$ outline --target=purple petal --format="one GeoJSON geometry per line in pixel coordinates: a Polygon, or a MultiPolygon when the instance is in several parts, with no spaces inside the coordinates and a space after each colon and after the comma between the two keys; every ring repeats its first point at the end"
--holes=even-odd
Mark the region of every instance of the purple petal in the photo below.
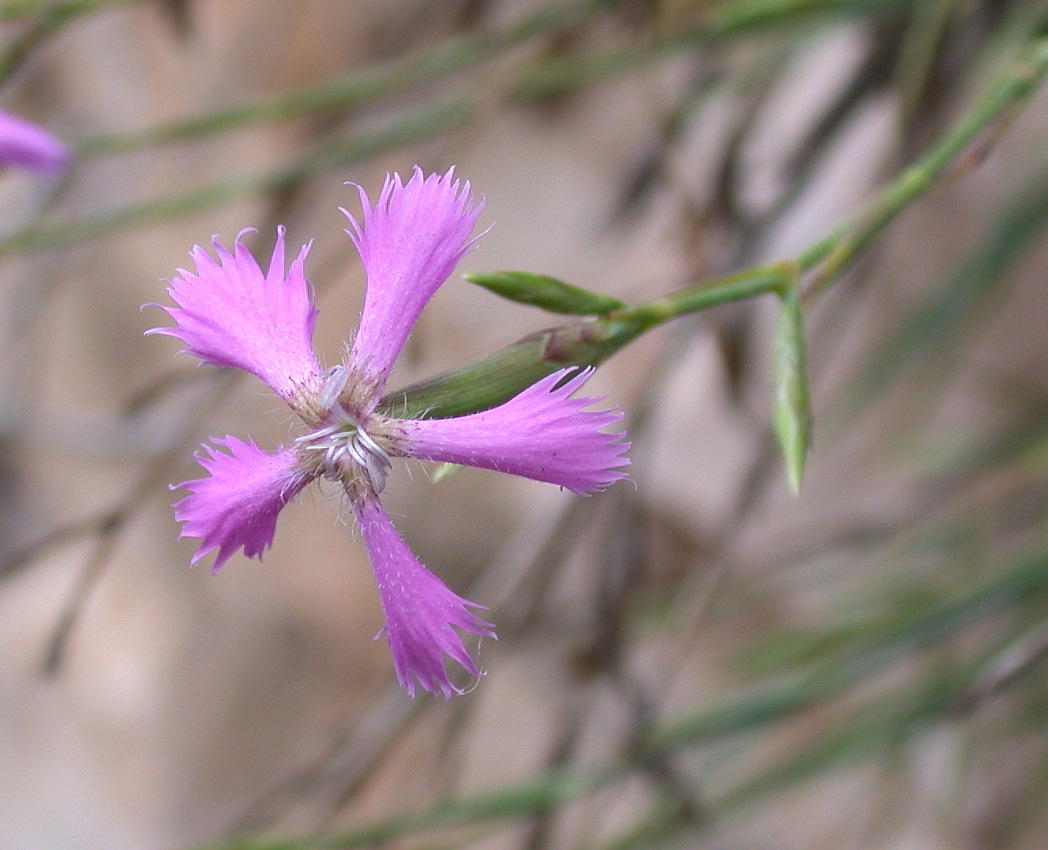
{"type": "Polygon", "coordinates": [[[398,174],[388,175],[374,208],[364,190],[358,186],[362,207],[362,222],[344,209],[352,228],[346,231],[359,251],[367,278],[365,301],[359,326],[349,360],[369,383],[377,384],[376,397],[380,395],[395,361],[424,306],[476,240],[470,238],[484,203],[474,202],[469,183],[455,180],[453,168],[444,175],[426,175],[417,167],[406,185],[398,174]]]}
{"type": "Polygon", "coordinates": [[[59,174],[66,168],[71,158],[71,153],[68,147],[42,128],[4,111],[0,110],[0,163],[21,167],[47,174],[59,174]]]}
{"type": "Polygon", "coordinates": [[[193,565],[215,548],[219,550],[212,572],[217,571],[238,548],[243,548],[246,557],[259,557],[272,545],[278,513],[313,479],[310,474],[301,470],[297,454],[289,449],[271,454],[260,450],[253,441],[247,442],[228,436],[212,442],[229,450],[229,455],[206,444],[196,458],[210,476],[172,485],[172,489],[186,489],[190,493],[174,505],[176,519],[184,524],[180,537],[201,537],[200,547],[192,559],[193,565]]]}
{"type": "Polygon", "coordinates": [[[451,683],[445,668],[444,655],[456,661],[473,677],[482,675],[455,628],[476,634],[495,637],[492,626],[466,609],[483,607],[457,596],[416,559],[396,530],[377,497],[353,504],[374,569],[385,618],[384,632],[390,647],[398,680],[412,698],[416,694],[416,682],[435,695],[440,694],[446,699],[463,691],[451,683]]]}
{"type": "Polygon", "coordinates": [[[146,333],[174,336],[186,344],[184,351],[216,365],[237,367],[258,376],[292,406],[304,387],[315,385],[321,372],[311,342],[317,314],[313,306],[311,288],[303,270],[310,243],[304,246],[285,277],[284,229],[279,227],[269,269],[265,275],[242,240],[245,230],[238,236],[232,253],[216,240],[212,240],[217,262],[199,245],[190,252],[197,268],[196,274],[180,269],[167,290],[177,307],[160,306],[175,320],[176,326],[156,328],[146,333]]]}
{"type": "Polygon", "coordinates": [[[623,441],[624,431],[606,433],[600,429],[620,421],[624,415],[617,409],[594,411],[584,409],[599,402],[604,398],[569,398],[594,371],[586,368],[557,386],[573,370],[565,369],[547,376],[502,405],[486,411],[455,418],[397,421],[407,437],[402,452],[413,457],[497,470],[559,485],[581,495],[603,489],[628,475],[617,468],[630,464],[625,455],[631,444],[623,441]]]}

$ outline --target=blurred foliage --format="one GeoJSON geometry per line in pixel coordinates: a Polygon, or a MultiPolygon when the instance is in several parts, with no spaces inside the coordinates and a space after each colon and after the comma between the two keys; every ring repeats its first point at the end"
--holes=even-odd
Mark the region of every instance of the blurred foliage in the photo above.
{"type": "MultiPolygon", "coordinates": [[[[935,806],[942,846],[981,850],[1043,847],[1048,840],[1048,396],[1043,373],[989,375],[1000,416],[983,429],[944,437],[922,422],[987,337],[1023,266],[1048,252],[1047,145],[1033,156],[1036,175],[1002,191],[999,208],[978,210],[980,238],[957,246],[944,268],[835,388],[819,385],[833,339],[849,334],[849,308],[880,286],[882,247],[929,190],[962,183],[1008,135],[1048,71],[1048,11],[1040,0],[597,0],[513,5],[513,15],[488,0],[447,4],[447,30],[326,80],[176,121],[73,138],[83,170],[101,161],[237,137],[254,127],[300,121],[300,139],[262,172],[202,177],[199,185],[152,189],[112,209],[65,204],[76,170],[31,220],[0,237],[0,259],[61,250],[249,198],[262,200],[276,222],[317,179],[427,139],[449,138],[514,109],[556,113],[602,85],[669,66],[677,73],[673,101],[651,107],[648,143],[619,181],[608,228],[630,228],[666,196],[680,199],[674,172],[690,127],[710,119],[728,122],[708,196],[684,198],[678,222],[692,267],[675,291],[635,306],[599,293],[600,283],[496,272],[472,278],[517,302],[589,318],[535,335],[450,373],[391,395],[385,403],[418,415],[447,415],[490,403],[564,364],[600,363],[648,330],[671,321],[681,329],[648,383],[629,428],[637,449],[645,450],[661,379],[699,328],[716,336],[730,397],[743,410],[754,386],[777,382],[759,412],[763,437],[734,504],[700,534],[646,504],[641,463],[637,486],[571,505],[546,524],[543,544],[523,558],[512,581],[496,566],[476,580],[496,609],[504,643],[543,633],[542,611],[560,563],[585,558],[593,596],[567,643],[573,692],[562,707],[543,770],[527,783],[460,793],[453,757],[474,724],[471,697],[449,706],[379,697],[324,760],[277,789],[265,789],[223,850],[385,846],[410,836],[413,846],[468,847],[506,835],[504,847],[547,848],[748,847],[747,823],[795,802],[846,777],[862,785],[863,811],[833,813],[810,846],[894,847],[917,799],[935,806]],[[857,214],[797,256],[763,260],[775,228],[795,211],[846,128],[866,107],[887,98],[895,105],[895,142],[878,163],[882,189],[857,214]],[[759,205],[746,199],[746,149],[785,70],[823,36],[842,30],[861,35],[861,56],[791,149],[775,197],[759,205]],[[859,495],[878,484],[864,479],[887,467],[902,482],[888,502],[829,521],[818,504],[754,554],[745,542],[779,482],[773,418],[794,489],[822,444],[871,426],[883,452],[849,481],[859,495]],[[430,730],[451,767],[405,812],[363,817],[354,806],[412,729],[430,730]],[[728,623],[739,640],[719,663],[724,677],[717,691],[683,686],[705,631],[728,623]],[[774,353],[756,313],[740,303],[778,295],[783,316],[774,353]],[[617,735],[601,730],[596,704],[615,706],[628,721],[617,735]],[[929,793],[925,768],[937,754],[947,762],[929,793]],[[287,814],[304,800],[313,820],[304,831],[287,814]],[[604,736],[598,760],[579,743],[588,735],[604,736]],[[709,117],[724,96],[737,106],[726,118],[709,117]],[[626,813],[605,829],[604,814],[627,800],[626,813]],[[705,325],[683,317],[720,306],[705,325]]],[[[85,538],[94,544],[47,659],[59,672],[63,646],[117,539],[195,441],[196,423],[221,401],[235,377],[196,373],[153,386],[131,406],[148,409],[185,382],[201,382],[207,390],[118,504],[5,552],[0,579],[28,570],[45,551],[85,538]]],[[[23,2],[0,4],[0,20],[13,27],[0,60],[4,81],[63,29],[124,6],[157,6],[180,39],[194,32],[194,2],[23,2]]]]}

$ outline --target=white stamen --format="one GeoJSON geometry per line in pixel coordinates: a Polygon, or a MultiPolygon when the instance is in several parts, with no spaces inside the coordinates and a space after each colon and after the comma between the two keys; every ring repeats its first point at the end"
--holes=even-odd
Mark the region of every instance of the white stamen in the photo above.
{"type": "Polygon", "coordinates": [[[326,370],[324,374],[325,382],[318,399],[323,409],[330,411],[334,409],[338,399],[348,382],[349,374],[345,366],[340,364],[333,366],[326,370]]]}
{"type": "Polygon", "coordinates": [[[345,367],[337,366],[328,370],[326,384],[321,392],[319,401],[326,405],[326,410],[335,421],[313,432],[297,437],[295,441],[307,451],[323,452],[322,468],[324,477],[335,482],[342,481],[346,462],[350,462],[363,472],[375,493],[381,493],[385,486],[392,464],[389,454],[366,432],[358,421],[336,401],[347,380],[345,367]]]}

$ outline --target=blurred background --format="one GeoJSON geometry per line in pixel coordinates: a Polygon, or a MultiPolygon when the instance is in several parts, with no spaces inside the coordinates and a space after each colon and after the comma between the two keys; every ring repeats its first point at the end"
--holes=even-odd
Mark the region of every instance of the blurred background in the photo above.
{"type": "MultiPolygon", "coordinates": [[[[410,700],[396,685],[368,560],[334,493],[312,489],[285,512],[263,564],[235,555],[218,576],[188,566],[196,543],[179,539],[168,483],[198,476],[192,453],[209,435],[251,435],[265,448],[287,438],[287,413],[257,382],[176,356],[177,340],[141,335],[167,319],[152,303],[195,244],[257,226],[252,244],[262,256],[282,223],[293,249],[314,238],[309,268],[321,309],[316,346],[333,363],[358,319],[364,278],[337,207],[359,210],[351,179],[376,194],[387,171],[456,169],[487,201],[480,226],[494,225],[458,271],[533,270],[636,303],[751,266],[794,257],[858,214],[880,189],[945,137],[1002,75],[1034,81],[1023,61],[1048,25],[1039,0],[28,0],[0,3],[0,106],[42,125],[75,147],[75,164],[61,180],[7,170],[0,177],[0,641],[0,846],[23,850],[350,846],[604,850],[649,847],[782,850],[797,848],[1042,848],[1048,845],[1048,371],[1048,90],[1016,101],[820,295],[804,302],[815,436],[800,497],[790,495],[772,431],[775,299],[766,296],[687,317],[647,335],[602,366],[589,385],[629,413],[634,480],[588,499],[494,473],[465,469],[435,484],[421,464],[396,469],[385,498],[411,548],[457,592],[489,607],[500,636],[478,650],[487,675],[464,697],[410,700]]],[[[565,320],[500,299],[455,275],[424,313],[392,383],[418,381],[565,320]]]]}

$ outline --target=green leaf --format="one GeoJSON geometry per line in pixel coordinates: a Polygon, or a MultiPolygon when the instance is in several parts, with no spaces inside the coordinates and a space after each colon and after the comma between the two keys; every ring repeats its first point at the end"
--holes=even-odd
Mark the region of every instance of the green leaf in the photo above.
{"type": "Polygon", "coordinates": [[[511,301],[538,307],[553,313],[568,315],[597,316],[628,307],[624,302],[609,296],[589,291],[552,277],[524,272],[506,271],[489,273],[474,273],[465,275],[465,279],[511,301]]]}
{"type": "Polygon", "coordinates": [[[799,491],[811,437],[812,420],[802,311],[797,291],[794,287],[790,287],[781,294],[782,309],[774,345],[774,369],[775,407],[773,417],[774,427],[784,459],[790,489],[796,495],[799,491]]]}

